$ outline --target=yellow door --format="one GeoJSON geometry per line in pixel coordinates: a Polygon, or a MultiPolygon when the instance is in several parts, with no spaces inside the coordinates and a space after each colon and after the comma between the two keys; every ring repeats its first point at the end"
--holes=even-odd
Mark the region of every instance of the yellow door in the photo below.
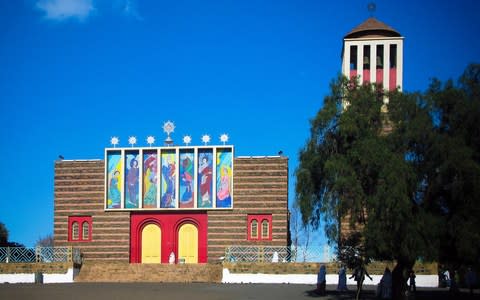
{"type": "Polygon", "coordinates": [[[186,263],[198,263],[198,232],[197,227],[191,224],[185,224],[180,227],[178,242],[179,240],[178,249],[178,260],[184,259],[186,263]]]}
{"type": "Polygon", "coordinates": [[[141,251],[142,255],[141,263],[161,263],[161,232],[160,227],[154,224],[146,225],[142,231],[142,247],[141,251]]]}

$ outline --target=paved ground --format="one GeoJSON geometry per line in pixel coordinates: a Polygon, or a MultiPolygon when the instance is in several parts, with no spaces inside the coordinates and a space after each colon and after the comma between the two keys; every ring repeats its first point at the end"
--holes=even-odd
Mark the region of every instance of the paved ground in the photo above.
{"type": "MultiPolygon", "coordinates": [[[[314,285],[263,284],[205,284],[201,283],[185,284],[150,283],[76,283],[72,284],[0,284],[0,299],[23,300],[77,299],[88,300],[143,300],[164,299],[168,300],[181,299],[208,300],[276,300],[309,299],[355,299],[354,286],[348,287],[353,291],[344,293],[337,293],[334,286],[327,286],[327,295],[321,297],[313,291],[314,285]]],[[[472,298],[465,292],[454,296],[450,295],[446,289],[420,289],[417,293],[415,299],[480,299],[478,292],[472,298]]],[[[375,299],[374,287],[367,287],[363,299],[375,299]]]]}

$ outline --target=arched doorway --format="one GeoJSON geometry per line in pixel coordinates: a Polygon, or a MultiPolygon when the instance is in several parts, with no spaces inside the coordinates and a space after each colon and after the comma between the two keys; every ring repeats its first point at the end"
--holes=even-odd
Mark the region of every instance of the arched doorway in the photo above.
{"type": "Polygon", "coordinates": [[[143,228],[141,236],[142,237],[141,248],[141,263],[161,263],[161,230],[159,226],[155,224],[148,224],[143,228]]]}
{"type": "Polygon", "coordinates": [[[192,224],[188,223],[187,224],[183,224],[180,228],[178,232],[178,260],[184,259],[185,263],[198,263],[198,230],[196,226],[192,224]]]}

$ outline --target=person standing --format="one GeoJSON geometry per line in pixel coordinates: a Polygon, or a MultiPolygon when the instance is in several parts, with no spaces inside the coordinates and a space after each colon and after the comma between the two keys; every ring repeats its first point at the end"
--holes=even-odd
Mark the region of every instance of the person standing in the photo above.
{"type": "Polygon", "coordinates": [[[382,299],[391,299],[392,295],[392,274],[389,268],[387,267],[386,267],[383,275],[380,281],[379,297],[382,299]]]}
{"type": "Polygon", "coordinates": [[[451,283],[450,280],[450,274],[447,268],[444,273],[443,273],[447,288],[448,286],[449,288],[451,283]]]}
{"type": "Polygon", "coordinates": [[[342,265],[339,270],[338,275],[339,276],[337,290],[340,291],[348,291],[347,285],[346,280],[347,282],[346,269],[344,265],[342,265]]]}
{"type": "Polygon", "coordinates": [[[415,280],[416,276],[414,271],[412,270],[410,270],[409,277],[409,292],[411,292],[415,293],[416,291],[416,284],[415,280]]]}
{"type": "Polygon", "coordinates": [[[325,265],[322,264],[317,275],[317,293],[320,295],[325,295],[326,285],[326,269],[325,265]]]}
{"type": "Polygon", "coordinates": [[[469,289],[470,295],[473,295],[473,288],[476,284],[476,280],[477,281],[475,272],[473,271],[471,267],[469,267],[465,278],[467,288],[469,289]]]}

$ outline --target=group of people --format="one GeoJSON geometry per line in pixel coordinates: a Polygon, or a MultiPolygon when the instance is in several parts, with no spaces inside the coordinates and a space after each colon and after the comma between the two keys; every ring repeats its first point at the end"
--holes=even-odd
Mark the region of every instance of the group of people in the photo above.
{"type": "MultiPolygon", "coordinates": [[[[377,296],[382,299],[392,299],[392,284],[393,282],[392,273],[388,267],[386,267],[383,275],[377,288],[377,296]]],[[[354,270],[353,274],[349,279],[353,279],[357,282],[356,299],[359,299],[364,281],[367,276],[370,280],[374,280],[368,273],[364,264],[359,264],[354,270]]],[[[326,269],[325,265],[321,265],[317,277],[317,293],[320,295],[325,295],[326,283],[326,269]]],[[[338,272],[338,280],[337,291],[343,292],[344,291],[348,291],[347,284],[347,274],[345,266],[342,265],[338,272]]],[[[416,292],[415,274],[414,270],[410,270],[409,275],[409,292],[416,292]]]]}
{"type": "MultiPolygon", "coordinates": [[[[368,273],[364,265],[363,264],[356,267],[350,279],[354,279],[357,283],[357,300],[360,295],[363,283],[367,276],[371,281],[372,278],[368,273]]],[[[321,266],[317,275],[317,293],[320,295],[325,295],[326,285],[326,269],[325,265],[321,265],[321,266]]],[[[337,290],[342,292],[344,291],[348,291],[347,284],[347,272],[345,266],[342,265],[338,272],[338,281],[337,290]]]]}
{"type": "MultiPolygon", "coordinates": [[[[392,289],[393,279],[391,271],[387,266],[377,287],[376,294],[379,299],[392,299],[392,289]]],[[[352,276],[348,278],[355,280],[357,285],[356,294],[356,299],[359,299],[361,294],[364,280],[367,276],[370,280],[374,280],[368,273],[364,264],[359,264],[354,270],[352,276]]],[[[326,291],[326,266],[322,264],[317,275],[317,286],[316,293],[320,295],[325,295],[326,291]]],[[[458,290],[457,283],[459,281],[454,278],[457,272],[453,272],[455,275],[452,276],[448,270],[445,271],[440,273],[440,280],[446,283],[447,288],[448,286],[453,291],[458,290]]],[[[348,291],[347,284],[347,272],[346,267],[342,265],[339,269],[338,274],[338,280],[337,291],[343,292],[348,291]]],[[[473,289],[477,283],[477,278],[475,273],[472,268],[469,268],[465,274],[465,284],[471,294],[473,294],[473,289]]],[[[416,293],[416,276],[414,271],[410,270],[408,273],[408,278],[407,282],[408,286],[408,293],[412,294],[416,293]]]]}
{"type": "MultiPolygon", "coordinates": [[[[455,270],[451,272],[447,269],[442,273],[440,273],[440,283],[449,288],[452,293],[457,293],[459,288],[459,272],[455,270]]],[[[464,275],[465,283],[465,287],[469,290],[470,294],[473,294],[473,290],[477,283],[477,278],[476,274],[472,268],[469,267],[464,275]]]]}
{"type": "MultiPolygon", "coordinates": [[[[325,265],[321,265],[319,271],[317,275],[317,290],[316,290],[319,295],[325,295],[326,291],[326,269],[325,265]]],[[[339,291],[348,291],[346,281],[347,281],[346,276],[346,268],[342,265],[340,269],[339,270],[339,279],[337,289],[339,291]]]]}

